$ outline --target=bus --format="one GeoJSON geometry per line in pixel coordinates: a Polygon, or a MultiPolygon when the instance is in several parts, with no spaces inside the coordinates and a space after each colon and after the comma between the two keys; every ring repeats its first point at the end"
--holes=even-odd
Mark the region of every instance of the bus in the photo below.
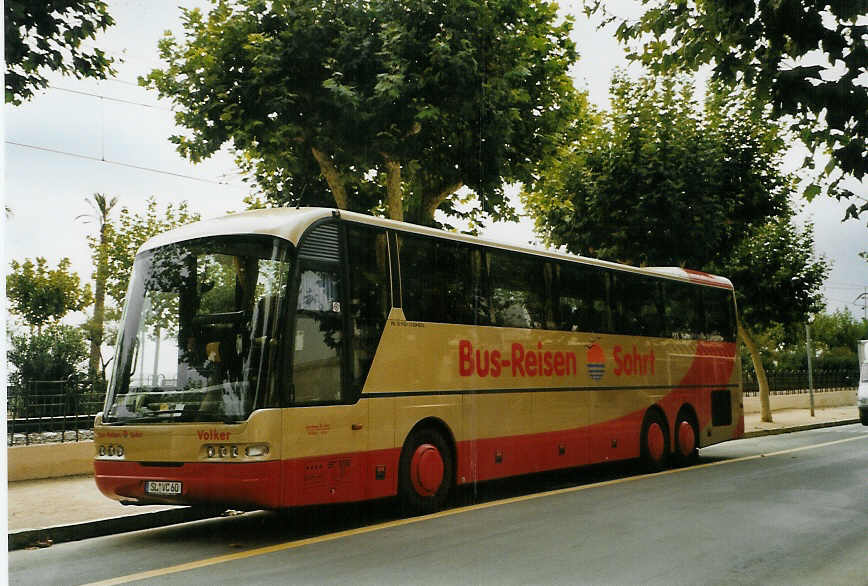
{"type": "Polygon", "coordinates": [[[239,213],[178,228],[147,241],[136,256],[116,346],[116,356],[104,408],[95,421],[95,481],[104,495],[127,504],[176,504],[275,509],[398,496],[411,511],[438,510],[455,486],[544,471],[640,457],[652,470],[694,462],[700,448],[742,436],[744,425],[733,286],[726,278],[678,268],[643,268],[506,244],[341,210],[280,208],[239,213]]]}

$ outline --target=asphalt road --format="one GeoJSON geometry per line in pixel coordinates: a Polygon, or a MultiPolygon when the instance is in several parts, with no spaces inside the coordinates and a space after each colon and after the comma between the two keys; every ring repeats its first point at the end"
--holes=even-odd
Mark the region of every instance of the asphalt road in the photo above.
{"type": "Polygon", "coordinates": [[[261,512],[9,553],[10,584],[79,584],[105,580],[165,584],[499,584],[868,584],[868,427],[853,425],[730,442],[702,450],[700,466],[642,476],[633,465],[605,466],[487,484],[457,492],[450,509],[430,517],[402,518],[391,501],[303,510],[287,515],[261,512]]]}

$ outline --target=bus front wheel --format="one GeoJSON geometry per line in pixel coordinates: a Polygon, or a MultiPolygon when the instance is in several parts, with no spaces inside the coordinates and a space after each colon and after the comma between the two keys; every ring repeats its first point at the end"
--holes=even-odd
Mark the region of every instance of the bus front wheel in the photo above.
{"type": "Polygon", "coordinates": [[[655,472],[667,469],[670,451],[669,431],[665,418],[656,408],[647,412],[643,421],[640,442],[640,453],[644,467],[651,472],[655,472]]]}
{"type": "Polygon", "coordinates": [[[399,468],[399,495],[405,508],[414,513],[429,513],[440,509],[448,496],[454,477],[454,464],[451,451],[447,443],[438,431],[427,427],[413,431],[407,439],[402,450],[399,468]]]}

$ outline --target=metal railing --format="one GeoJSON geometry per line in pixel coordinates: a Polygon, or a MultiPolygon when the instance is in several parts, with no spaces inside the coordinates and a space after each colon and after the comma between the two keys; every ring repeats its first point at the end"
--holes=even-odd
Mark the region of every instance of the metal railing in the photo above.
{"type": "MultiPolygon", "coordinates": [[[[816,370],[812,371],[814,392],[828,392],[842,390],[854,389],[858,386],[859,374],[858,368],[839,370],[816,370]]],[[[809,389],[808,370],[773,370],[766,372],[769,385],[770,393],[780,395],[806,393],[809,389]]],[[[754,373],[744,373],[743,378],[743,388],[745,396],[754,396],[758,394],[758,384],[754,373]]]]}
{"type": "Polygon", "coordinates": [[[102,409],[105,396],[104,390],[95,388],[91,383],[71,383],[64,381],[28,381],[21,386],[8,388],[7,416],[7,427],[8,445],[77,441],[84,439],[91,439],[95,415],[102,409]]]}

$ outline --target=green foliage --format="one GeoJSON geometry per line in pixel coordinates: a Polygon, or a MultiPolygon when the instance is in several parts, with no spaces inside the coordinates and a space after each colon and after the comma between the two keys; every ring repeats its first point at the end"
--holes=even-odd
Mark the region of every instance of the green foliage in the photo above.
{"type": "Polygon", "coordinates": [[[84,363],[88,356],[88,349],[84,334],[79,328],[61,324],[51,324],[40,333],[16,334],[11,335],[7,359],[14,369],[9,375],[10,386],[17,387],[28,381],[59,381],[76,382],[84,379],[84,363]]]}
{"type": "Polygon", "coordinates": [[[858,367],[857,341],[868,339],[868,319],[858,319],[847,309],[836,311],[832,314],[824,313],[818,314],[811,325],[812,346],[818,355],[818,361],[819,365],[828,364],[841,366],[828,366],[824,368],[858,367]]]}
{"type": "Polygon", "coordinates": [[[90,285],[81,286],[80,279],[76,273],[68,271],[71,263],[68,258],[61,258],[56,269],[50,269],[45,258],[37,257],[35,263],[27,258],[22,264],[14,260],[10,263],[11,271],[6,280],[6,295],[9,302],[9,311],[14,314],[20,316],[31,329],[41,330],[44,325],[59,320],[69,312],[84,310],[92,301],[90,285]]]}
{"type": "MultiPolygon", "coordinates": [[[[619,21],[616,35],[619,40],[633,48],[628,56],[657,72],[695,70],[704,65],[712,64],[714,78],[731,85],[742,84],[755,90],[760,98],[773,107],[775,117],[792,120],[792,127],[811,151],[822,148],[833,155],[833,165],[824,171],[827,175],[836,166],[844,173],[862,180],[868,168],[868,89],[863,78],[868,58],[868,28],[863,20],[868,11],[868,0],[807,2],[803,0],[753,1],[642,0],[645,12],[636,22],[619,21]]],[[[606,14],[602,0],[585,0],[585,12],[606,14]]],[[[853,192],[838,188],[838,181],[833,181],[828,192],[839,197],[853,197],[853,192]]],[[[860,207],[851,206],[847,218],[868,209],[868,202],[860,207]]],[[[809,199],[821,190],[814,184],[803,194],[809,199]]],[[[808,157],[806,167],[813,167],[813,157],[808,157]]]]}
{"type": "MultiPolygon", "coordinates": [[[[868,320],[858,319],[847,309],[828,313],[818,313],[811,324],[812,367],[817,370],[831,370],[858,369],[857,340],[868,339],[868,320]]],[[[766,350],[767,365],[771,368],[790,370],[807,369],[807,360],[804,323],[787,329],[777,325],[757,336],[757,340],[766,350]]]]}
{"type": "Polygon", "coordinates": [[[30,99],[34,92],[46,87],[48,83],[46,76],[48,70],[81,78],[94,78],[103,79],[115,73],[111,67],[113,60],[98,48],[85,48],[82,44],[114,24],[105,2],[94,0],[6,0],[4,4],[4,25],[6,70],[5,77],[5,102],[17,105],[30,99]]]}
{"type": "Polygon", "coordinates": [[[694,85],[683,79],[649,77],[636,82],[617,74],[611,85],[611,111],[603,116],[603,124],[592,127],[560,156],[534,192],[525,192],[525,205],[535,218],[538,231],[550,245],[564,246],[572,252],[639,265],[685,266],[699,269],[727,254],[751,227],[784,211],[791,180],[778,171],[780,142],[779,129],[765,117],[750,96],[733,96],[717,85],[710,86],[704,109],[693,100],[694,85]]]}
{"type": "Polygon", "coordinates": [[[778,324],[788,327],[802,327],[809,317],[821,311],[824,305],[820,288],[829,271],[829,266],[825,259],[817,259],[814,254],[813,226],[809,225],[802,231],[793,225],[789,213],[752,229],[730,252],[728,256],[705,268],[727,275],[734,283],[741,316],[754,329],[764,330],[778,324]]]}
{"type": "Polygon", "coordinates": [[[139,81],[176,103],[178,124],[190,132],[172,138],[181,154],[196,162],[209,156],[230,140],[237,150],[240,164],[276,205],[323,204],[364,211],[381,210],[415,221],[431,223],[435,209],[455,214],[456,191],[465,185],[482,199],[485,210],[497,217],[513,217],[502,190],[503,181],[533,182],[539,162],[552,157],[585,109],[584,97],[576,92],[567,71],[578,56],[569,37],[571,21],[559,21],[556,5],[538,0],[449,1],[433,0],[344,2],[235,0],[215,0],[209,14],[183,9],[184,38],[168,35],[158,44],[166,67],[139,81]],[[404,206],[390,199],[397,183],[404,206]]]}
{"type": "Polygon", "coordinates": [[[565,153],[535,191],[524,195],[528,210],[535,216],[538,229],[549,243],[601,258],[645,265],[678,265],[728,276],[734,282],[744,322],[763,329],[774,324],[804,323],[808,315],[823,309],[820,288],[828,270],[827,262],[813,257],[813,233],[810,226],[802,232],[792,225],[787,199],[793,182],[779,170],[782,145],[779,129],[750,96],[731,95],[720,85],[711,85],[703,110],[690,99],[694,90],[688,82],[654,78],[632,82],[616,76],[612,90],[612,110],[601,125],[590,132],[565,153]]]}
{"type": "Polygon", "coordinates": [[[105,246],[107,254],[108,277],[106,283],[106,292],[118,306],[122,306],[128,287],[135,255],[143,243],[151,237],[174,228],[199,220],[200,214],[190,210],[186,201],[176,205],[170,203],[161,212],[155,199],[151,196],[146,203],[146,211],[142,213],[133,213],[125,206],[120,209],[117,220],[113,222],[106,234],[105,246]]]}

